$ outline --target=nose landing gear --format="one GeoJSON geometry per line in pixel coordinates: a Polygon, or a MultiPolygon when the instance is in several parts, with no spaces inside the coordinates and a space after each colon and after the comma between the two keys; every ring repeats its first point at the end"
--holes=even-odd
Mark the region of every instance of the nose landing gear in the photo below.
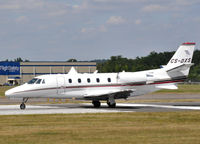
{"type": "Polygon", "coordinates": [[[20,106],[20,109],[24,110],[26,107],[26,106],[23,102],[20,106]]]}
{"type": "Polygon", "coordinates": [[[20,105],[20,109],[23,110],[27,107],[26,106],[25,104],[28,100],[28,98],[23,98],[22,104],[20,105]]]}

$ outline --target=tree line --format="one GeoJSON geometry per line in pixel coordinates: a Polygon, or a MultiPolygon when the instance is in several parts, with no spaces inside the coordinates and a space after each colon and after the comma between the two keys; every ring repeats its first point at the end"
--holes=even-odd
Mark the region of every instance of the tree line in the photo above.
{"type": "MultiPolygon", "coordinates": [[[[133,72],[145,70],[160,68],[162,65],[166,65],[174,54],[175,52],[176,51],[168,52],[162,52],[158,53],[154,51],[149,54],[149,55],[142,57],[136,57],[135,59],[131,59],[121,56],[122,55],[116,56],[111,56],[110,59],[102,59],[87,61],[88,62],[96,62],[97,64],[97,68],[100,73],[113,72],[120,72],[122,71],[133,72]]],[[[195,64],[191,67],[191,68],[189,76],[189,80],[194,81],[200,81],[200,50],[195,50],[194,53],[192,62],[195,64]]],[[[30,60],[24,60],[20,57],[13,60],[7,60],[5,61],[23,62],[23,61],[27,62],[30,60]]],[[[70,59],[66,61],[69,62],[82,62],[84,61],[79,61],[73,58],[70,59]]]]}
{"type": "MultiPolygon", "coordinates": [[[[137,57],[134,59],[130,59],[120,56],[111,56],[110,59],[107,60],[102,62],[98,60],[97,63],[97,68],[99,71],[100,72],[117,72],[126,71],[133,72],[145,70],[160,68],[162,65],[166,65],[169,61],[175,52],[176,51],[170,52],[162,52],[158,53],[154,51],[147,56],[143,57],[137,57]]],[[[192,66],[190,72],[189,76],[189,80],[196,81],[200,81],[200,52],[199,50],[195,50],[194,54],[193,59],[194,66],[192,66]]]]}
{"type": "Polygon", "coordinates": [[[11,60],[7,59],[1,62],[28,62],[30,61],[26,59],[24,60],[20,57],[17,58],[13,60],[11,60]]]}

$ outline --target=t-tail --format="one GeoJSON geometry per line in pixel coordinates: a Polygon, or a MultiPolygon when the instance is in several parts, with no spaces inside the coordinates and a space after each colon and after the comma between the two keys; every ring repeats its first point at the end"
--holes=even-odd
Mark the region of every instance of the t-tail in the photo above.
{"type": "Polygon", "coordinates": [[[190,67],[193,65],[192,60],[193,55],[194,51],[195,43],[187,42],[188,43],[183,43],[178,49],[168,63],[165,67],[166,71],[170,77],[174,79],[179,78],[187,78],[187,77],[189,73],[190,67]]]}

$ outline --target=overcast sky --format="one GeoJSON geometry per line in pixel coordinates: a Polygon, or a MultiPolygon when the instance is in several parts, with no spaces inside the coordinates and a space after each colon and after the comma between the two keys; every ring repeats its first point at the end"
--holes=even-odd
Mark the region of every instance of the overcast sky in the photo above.
{"type": "Polygon", "coordinates": [[[65,61],[71,58],[75,58],[79,60],[88,60],[108,58],[111,56],[121,55],[130,58],[134,58],[137,56],[146,56],[152,51],[160,52],[176,50],[179,45],[184,42],[196,42],[196,50],[200,45],[200,0],[0,0],[0,60],[11,59],[18,57],[35,61],[65,61]]]}

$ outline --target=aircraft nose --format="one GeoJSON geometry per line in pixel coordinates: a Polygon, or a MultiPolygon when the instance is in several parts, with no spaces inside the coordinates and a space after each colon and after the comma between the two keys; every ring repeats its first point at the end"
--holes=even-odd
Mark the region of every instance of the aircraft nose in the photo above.
{"type": "Polygon", "coordinates": [[[9,97],[13,96],[13,91],[11,90],[7,90],[5,93],[6,98],[7,97],[9,97]]]}

